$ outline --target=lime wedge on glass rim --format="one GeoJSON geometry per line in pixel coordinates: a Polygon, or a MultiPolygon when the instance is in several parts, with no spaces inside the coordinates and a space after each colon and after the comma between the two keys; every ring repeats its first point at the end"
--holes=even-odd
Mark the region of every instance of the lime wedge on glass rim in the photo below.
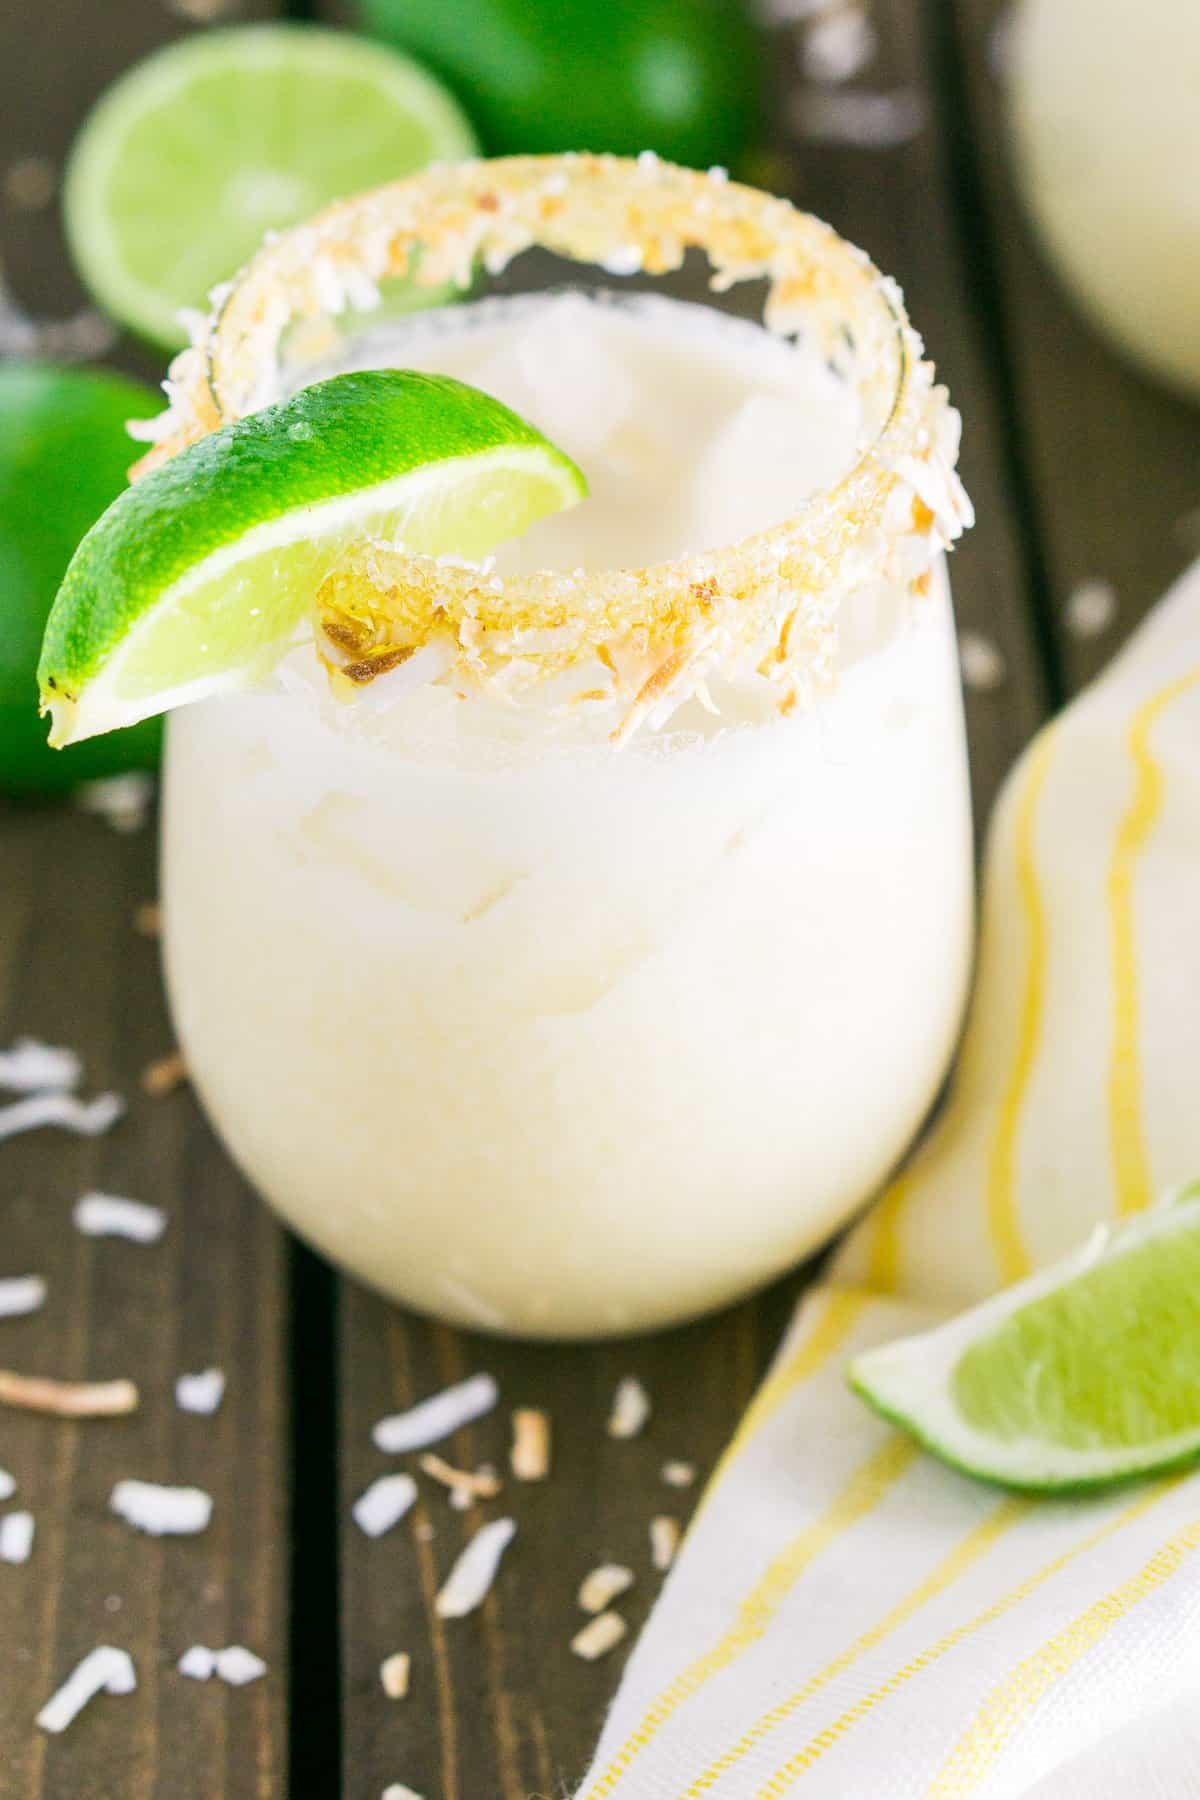
{"type": "Polygon", "coordinates": [[[250,685],[269,671],[295,638],[321,582],[349,546],[372,536],[402,543],[411,551],[476,558],[587,492],[583,474],[530,424],[489,396],[456,380],[402,369],[340,374],[212,433],[151,472],[117,499],[84,537],[67,570],[47,622],[38,674],[43,712],[52,714],[51,743],[61,747],[209,695],[250,685]]]}
{"type": "Polygon", "coordinates": [[[1084,1249],[931,1331],[865,1352],[850,1365],[850,1386],[884,1417],[908,1430],[932,1453],[965,1473],[1015,1489],[1036,1492],[1082,1491],[1169,1469],[1200,1457],[1200,1182],[1115,1230],[1100,1229],[1084,1249]]]}
{"type": "MultiPolygon", "coordinates": [[[[458,105],[436,80],[404,55],[341,32],[303,24],[237,26],[188,36],[153,53],[109,88],[85,122],[74,146],[64,180],[64,221],[72,254],[90,291],[115,318],[168,349],[185,343],[180,309],[205,309],[211,287],[231,276],[258,250],[265,232],[298,223],[334,199],[389,182],[437,160],[454,161],[476,154],[474,133],[458,105]]],[[[413,306],[435,304],[446,295],[414,286],[404,290],[413,306]]]]}

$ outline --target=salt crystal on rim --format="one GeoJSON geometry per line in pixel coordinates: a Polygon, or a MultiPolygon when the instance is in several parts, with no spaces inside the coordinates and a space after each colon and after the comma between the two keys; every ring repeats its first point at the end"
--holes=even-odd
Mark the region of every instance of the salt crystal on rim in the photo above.
{"type": "Polygon", "coordinates": [[[575,1655],[587,1661],[595,1661],[608,1653],[626,1634],[627,1628],[624,1620],[617,1612],[607,1611],[598,1615],[581,1628],[572,1639],[570,1647],[575,1655]]]}
{"type": "Polygon", "coordinates": [[[521,1481],[540,1481],[548,1476],[550,1465],[550,1418],[544,1410],[532,1408],[518,1408],[513,1411],[513,1440],[510,1456],[510,1464],[514,1477],[521,1481]]]}
{"type": "Polygon", "coordinates": [[[607,1563],[598,1566],[587,1575],[581,1584],[578,1594],[578,1603],[582,1610],[591,1614],[601,1614],[614,1599],[632,1587],[635,1578],[632,1570],[622,1565],[607,1563]]]}
{"type": "Polygon", "coordinates": [[[409,1691],[411,1662],[410,1654],[403,1652],[397,1652],[388,1656],[380,1665],[380,1679],[382,1688],[389,1699],[400,1699],[407,1697],[409,1691]]]}
{"type": "Polygon", "coordinates": [[[695,1482],[696,1470],[692,1463],[680,1460],[670,1460],[663,1464],[661,1472],[662,1480],[666,1485],[677,1488],[688,1488],[695,1482]]]}
{"type": "Polygon", "coordinates": [[[22,1564],[28,1561],[32,1550],[35,1531],[34,1515],[26,1511],[18,1511],[5,1516],[0,1522],[0,1561],[11,1564],[22,1564]]]}
{"type": "Polygon", "coordinates": [[[427,1447],[487,1413],[496,1405],[499,1395],[497,1384],[489,1374],[478,1374],[441,1392],[403,1413],[387,1416],[375,1425],[372,1435],[376,1447],[385,1453],[398,1454],[427,1447]]]}
{"type": "Polygon", "coordinates": [[[389,1530],[405,1516],[417,1499],[417,1485],[410,1475],[401,1473],[378,1478],[361,1494],[352,1507],[352,1517],[367,1536],[377,1537],[389,1530]]]}
{"type": "Polygon", "coordinates": [[[1101,635],[1112,626],[1117,614],[1117,594],[1113,583],[1100,579],[1089,579],[1079,583],[1068,596],[1066,610],[1068,627],[1075,637],[1085,639],[1101,635]]]}
{"type": "Polygon", "coordinates": [[[211,1520],[213,1501],[209,1494],[195,1487],[173,1486],[127,1479],[118,1482],[112,1490],[109,1503],[110,1509],[136,1528],[152,1535],[191,1535],[205,1530],[211,1520]]]}
{"type": "Polygon", "coordinates": [[[33,1275],[0,1279],[0,1319],[23,1316],[38,1310],[45,1302],[47,1288],[43,1278],[33,1275]]]}
{"type": "Polygon", "coordinates": [[[435,1610],[440,1618],[460,1618],[474,1611],[484,1600],[494,1580],[503,1554],[515,1534],[515,1522],[510,1518],[502,1518],[482,1527],[459,1556],[435,1600],[435,1610]]]}
{"type": "Polygon", "coordinates": [[[210,1679],[216,1668],[216,1653],[204,1645],[193,1645],[178,1659],[177,1668],[180,1673],[189,1678],[204,1681],[210,1679]]]}
{"type": "Polygon", "coordinates": [[[17,1484],[15,1478],[6,1470],[0,1467],[0,1501],[6,1501],[15,1493],[17,1484]]]}
{"type": "Polygon", "coordinates": [[[217,1677],[229,1685],[239,1687],[262,1677],[267,1671],[268,1666],[264,1660],[242,1645],[232,1645],[215,1652],[214,1667],[217,1677]]]}
{"type": "Polygon", "coordinates": [[[62,1091],[42,1091],[0,1109],[0,1142],[23,1132],[54,1126],[82,1136],[97,1136],[107,1131],[125,1111],[124,1101],[115,1093],[103,1093],[86,1102],[62,1091]]]}
{"type": "Polygon", "coordinates": [[[675,1518],[663,1515],[652,1519],[649,1527],[652,1563],[655,1569],[662,1572],[669,1570],[674,1560],[680,1537],[679,1523],[675,1518]]]}
{"type": "Polygon", "coordinates": [[[106,1645],[102,1645],[89,1652],[36,1716],[36,1723],[42,1729],[55,1735],[64,1731],[89,1701],[101,1692],[122,1695],[133,1692],[137,1686],[135,1666],[127,1651],[106,1645]]]}
{"type": "Polygon", "coordinates": [[[135,1200],[93,1191],[84,1195],[76,1202],[72,1216],[76,1228],[85,1235],[94,1237],[115,1236],[143,1244],[156,1243],[166,1230],[166,1215],[160,1208],[135,1200]]]}
{"type": "Polygon", "coordinates": [[[77,1087],[82,1071],[81,1058],[71,1049],[49,1045],[28,1037],[19,1037],[7,1051],[0,1051],[0,1086],[17,1092],[28,1093],[50,1090],[65,1091],[77,1087]]]}
{"type": "Polygon", "coordinates": [[[630,1376],[621,1380],[616,1389],[607,1427],[609,1436],[618,1439],[629,1439],[639,1435],[650,1418],[651,1410],[650,1398],[641,1382],[635,1377],[630,1376]]]}
{"type": "Polygon", "coordinates": [[[175,1382],[175,1398],[179,1409],[193,1414],[210,1415],[216,1412],[220,1405],[225,1391],[226,1379],[223,1371],[217,1368],[211,1368],[197,1373],[180,1375],[175,1382]]]}

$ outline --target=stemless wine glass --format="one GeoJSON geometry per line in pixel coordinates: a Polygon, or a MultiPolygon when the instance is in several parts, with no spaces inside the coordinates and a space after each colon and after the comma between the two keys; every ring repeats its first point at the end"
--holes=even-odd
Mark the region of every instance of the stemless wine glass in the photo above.
{"type": "Polygon", "coordinates": [[[442,168],[337,207],[268,247],[221,303],[206,340],[177,361],[162,455],[356,355],[394,280],[471,282],[479,268],[515,284],[531,246],[614,275],[668,279],[702,251],[717,303],[744,282],[765,287],[764,330],[830,371],[854,420],[846,466],[767,530],[650,566],[500,573],[376,544],[332,572],[319,593],[315,640],[296,647],[269,688],[186,705],[170,719],[165,796],[165,949],[172,1009],[198,1091],[232,1154],[267,1200],[313,1244],[385,1293],[451,1320],[508,1333],[576,1337],[661,1325],[727,1302],[819,1246],[870,1194],[919,1127],[952,1055],[968,978],[974,892],[964,730],[943,551],[969,517],[954,471],[958,423],[889,282],[830,229],[773,197],[655,161],[564,156],[442,168]],[[392,671],[357,691],[335,665],[349,633],[392,671]]]}

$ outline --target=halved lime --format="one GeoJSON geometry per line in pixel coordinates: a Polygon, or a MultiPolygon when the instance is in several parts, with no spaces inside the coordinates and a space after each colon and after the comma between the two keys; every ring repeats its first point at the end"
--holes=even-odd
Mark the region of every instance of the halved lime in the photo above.
{"type": "Polygon", "coordinates": [[[535,429],[496,400],[453,379],[403,370],[343,373],[211,434],[160,466],[118,498],[85,537],[70,565],[48,620],[38,673],[43,710],[52,713],[51,743],[66,745],[196,699],[252,683],[269,669],[292,641],[324,577],[347,547],[367,537],[387,538],[415,551],[476,558],[587,492],[582,472],[535,429]]]}
{"type": "Polygon", "coordinates": [[[1024,1491],[1085,1490],[1166,1469],[1200,1456],[1200,1183],[1110,1234],[1105,1228],[1074,1256],[1004,1291],[939,1328],[862,1354],[848,1372],[852,1387],[884,1416],[913,1433],[931,1452],[968,1474],[1024,1491]]]}
{"type": "MultiPolygon", "coordinates": [[[[99,302],[119,320],[168,348],[185,342],[178,311],[205,308],[211,288],[237,271],[257,250],[266,231],[297,223],[334,199],[396,179],[434,160],[456,160],[475,154],[475,136],[459,107],[434,78],[398,52],[320,27],[281,24],[232,28],[189,36],[147,57],[111,87],[84,122],[65,175],[64,206],[67,237],[83,278],[99,302]]],[[[413,289],[414,303],[428,299],[428,290],[413,289]]]]}

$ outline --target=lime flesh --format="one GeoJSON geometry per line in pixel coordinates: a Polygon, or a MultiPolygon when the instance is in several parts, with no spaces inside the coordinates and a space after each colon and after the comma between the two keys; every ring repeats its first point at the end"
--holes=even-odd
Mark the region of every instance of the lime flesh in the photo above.
{"type": "Polygon", "coordinates": [[[1197,1186],[1173,1206],[1157,1208],[1088,1246],[1066,1262],[1027,1280],[934,1331],[865,1353],[851,1366],[850,1383],[875,1409],[912,1432],[934,1453],[967,1473],[1019,1489],[1038,1491],[1085,1489],[1165,1469],[1200,1456],[1200,1190],[1197,1186]]]}
{"type": "Polygon", "coordinates": [[[420,552],[476,558],[587,491],[581,471],[530,425],[489,396],[449,378],[398,369],[341,374],[209,435],[165,463],[120,496],[83,540],[68,570],[48,621],[38,673],[43,707],[53,718],[51,743],[62,746],[189,701],[252,683],[269,670],[293,640],[322,580],[349,546],[375,536],[420,552]]]}
{"type": "MultiPolygon", "coordinates": [[[[204,309],[212,286],[233,275],[257,250],[266,231],[293,225],[334,199],[394,180],[434,160],[457,160],[475,153],[474,135],[459,107],[432,77],[400,54],[335,31],[300,24],[236,27],[190,36],[151,55],[110,88],[86,121],[72,153],[64,184],[65,223],[72,252],[93,295],[119,320],[166,348],[184,343],[180,308],[204,309]]],[[[414,287],[412,304],[425,304],[438,296],[414,287]]]]}

